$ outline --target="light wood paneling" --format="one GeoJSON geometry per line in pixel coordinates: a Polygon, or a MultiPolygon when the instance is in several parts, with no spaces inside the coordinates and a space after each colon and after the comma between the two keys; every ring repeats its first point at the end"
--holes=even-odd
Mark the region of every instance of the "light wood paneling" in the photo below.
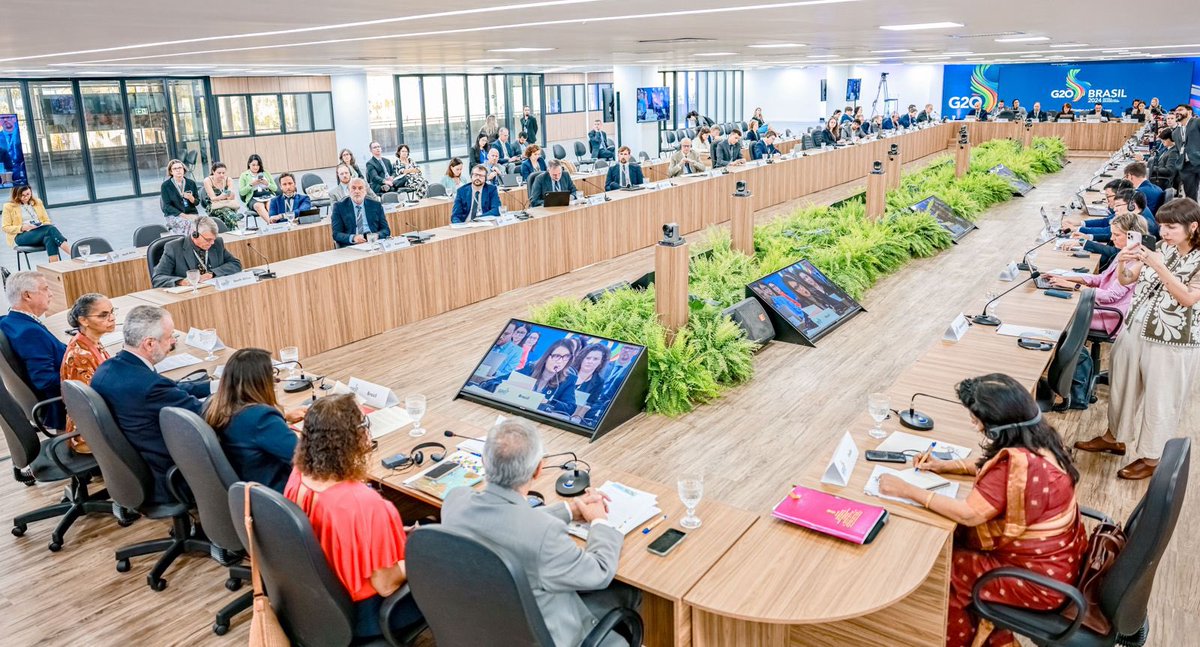
{"type": "MultiPolygon", "coordinates": [[[[1061,137],[1073,154],[1089,152],[1103,152],[1107,154],[1120,148],[1128,137],[1141,128],[1143,124],[1129,123],[1113,122],[1091,124],[1082,122],[1073,123],[1041,122],[1033,124],[1032,135],[1036,137],[1061,137]]],[[[957,137],[957,126],[966,125],[972,144],[992,139],[1007,138],[1023,141],[1025,128],[1024,123],[1018,122],[951,122],[956,126],[953,136],[957,137]]]]}
{"type": "MultiPolygon", "coordinates": [[[[539,143],[580,140],[587,146],[587,132],[591,130],[594,120],[601,117],[601,112],[597,111],[544,115],[541,119],[541,132],[539,132],[539,143]]],[[[614,143],[616,140],[616,123],[602,123],[602,128],[614,143]]],[[[574,151],[568,147],[568,159],[575,160],[574,151]]]]}
{"type": "Polygon", "coordinates": [[[316,92],[331,92],[331,79],[327,76],[254,76],[252,77],[211,77],[211,87],[214,95],[235,94],[266,94],[316,92]]]}

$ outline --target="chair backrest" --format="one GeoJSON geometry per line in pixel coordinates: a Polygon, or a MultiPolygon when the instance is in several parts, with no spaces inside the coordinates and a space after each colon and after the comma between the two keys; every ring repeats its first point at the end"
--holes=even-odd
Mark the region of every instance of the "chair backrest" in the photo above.
{"type": "Polygon", "coordinates": [[[218,218],[214,218],[217,228],[218,233],[226,233],[230,231],[229,227],[223,219],[218,218]]]}
{"type": "Polygon", "coordinates": [[[169,232],[165,226],[158,224],[141,225],[135,229],[133,236],[133,247],[143,247],[147,246],[153,241],[157,239],[163,234],[169,232]]]}
{"type": "Polygon", "coordinates": [[[538,179],[540,177],[547,172],[543,171],[535,171],[527,178],[526,183],[527,195],[531,195],[532,187],[538,179]]]}
{"type": "Polygon", "coordinates": [[[664,139],[667,144],[674,144],[678,139],[676,133],[673,131],[666,130],[668,131],[663,131],[664,139]]]}
{"type": "Polygon", "coordinates": [[[314,173],[304,173],[301,178],[301,191],[306,192],[309,187],[324,183],[324,182],[320,176],[314,173]]]}
{"type": "Polygon", "coordinates": [[[190,173],[191,172],[195,164],[198,157],[198,152],[194,149],[186,151],[186,152],[181,160],[190,173]]]}
{"type": "Polygon", "coordinates": [[[229,462],[212,428],[197,414],[182,408],[166,407],[159,412],[160,427],[169,453],[185,479],[194,497],[202,526],[209,539],[218,546],[229,551],[241,551],[243,547],[229,512],[228,489],[239,479],[229,462]]]}
{"type": "Polygon", "coordinates": [[[439,183],[432,183],[428,185],[427,190],[426,197],[438,197],[447,195],[446,187],[439,183]]]}
{"type": "Polygon", "coordinates": [[[112,252],[113,248],[107,240],[101,237],[83,237],[73,242],[70,249],[71,258],[79,258],[81,255],[78,248],[82,245],[86,245],[90,246],[90,253],[97,254],[112,252]]]}
{"type": "Polygon", "coordinates": [[[148,244],[146,253],[150,277],[153,278],[154,269],[165,252],[165,246],[172,241],[182,237],[177,235],[157,238],[148,244]]]}
{"type": "Polygon", "coordinates": [[[552,147],[554,158],[558,160],[562,160],[566,158],[567,154],[566,150],[562,145],[558,144],[554,144],[552,147]]]}
{"type": "Polygon", "coordinates": [[[585,145],[582,141],[574,141],[574,151],[577,159],[582,158],[588,155],[587,147],[585,145]]]}
{"type": "Polygon", "coordinates": [[[550,645],[554,643],[534,597],[525,572],[501,551],[456,531],[437,525],[421,527],[410,534],[406,546],[406,563],[410,589],[438,643],[444,645],[474,645],[480,636],[504,636],[508,645],[550,645]],[[471,622],[463,622],[464,617],[472,618],[471,622]]]}
{"type": "Polygon", "coordinates": [[[107,404],[99,394],[88,385],[76,380],[67,380],[62,383],[62,392],[67,411],[90,448],[98,464],[106,486],[112,500],[125,508],[137,510],[152,499],[155,486],[153,474],[140,454],[129,442],[117,425],[107,404]]]}
{"type": "Polygon", "coordinates": [[[1069,400],[1071,392],[1072,380],[1080,351],[1085,344],[1090,328],[1094,307],[1094,288],[1085,288],[1079,292],[1079,301],[1071,320],[1060,336],[1056,351],[1048,369],[1047,381],[1052,391],[1056,393],[1065,400],[1069,400]]]}
{"type": "Polygon", "coordinates": [[[1174,199],[1177,195],[1176,189],[1174,187],[1171,187],[1164,189],[1163,202],[1162,204],[1165,204],[1170,201],[1174,199]]]}
{"type": "Polygon", "coordinates": [[[23,362],[17,357],[6,335],[0,330],[0,376],[25,416],[29,416],[39,400],[35,394],[23,362]]]}
{"type": "Polygon", "coordinates": [[[643,161],[648,161],[650,158],[647,152],[643,151],[639,151],[638,156],[639,159],[643,161]]]}
{"type": "Polygon", "coordinates": [[[594,170],[598,171],[608,168],[609,164],[608,160],[601,159],[596,161],[594,166],[594,170]]]}
{"type": "Polygon", "coordinates": [[[380,195],[380,200],[382,204],[400,203],[400,196],[398,192],[387,192],[380,195]]]}
{"type": "MultiPolygon", "coordinates": [[[[251,492],[251,512],[254,522],[254,552],[271,605],[292,642],[299,645],[349,645],[352,638],[353,607],[349,595],[330,567],[305,513],[281,494],[265,487],[254,487],[251,492]]],[[[243,545],[250,546],[244,522],[246,483],[238,481],[229,489],[228,508],[243,545]]]]}
{"type": "Polygon", "coordinates": [[[801,145],[802,150],[805,150],[815,148],[815,142],[812,135],[809,133],[805,133],[802,138],[801,145]]]}
{"type": "Polygon", "coordinates": [[[30,420],[26,412],[8,387],[12,379],[6,371],[0,387],[0,425],[7,444],[13,467],[23,469],[35,460],[40,452],[40,442],[37,429],[30,420]]]}
{"type": "Polygon", "coordinates": [[[1118,633],[1128,635],[1138,632],[1147,616],[1147,602],[1153,587],[1154,577],[1162,555],[1171,538],[1179,517],[1186,492],[1189,472],[1191,439],[1175,438],[1166,442],[1161,457],[1145,493],[1125,524],[1126,546],[1116,558],[1101,584],[1099,603],[1101,609],[1113,624],[1118,633]]]}

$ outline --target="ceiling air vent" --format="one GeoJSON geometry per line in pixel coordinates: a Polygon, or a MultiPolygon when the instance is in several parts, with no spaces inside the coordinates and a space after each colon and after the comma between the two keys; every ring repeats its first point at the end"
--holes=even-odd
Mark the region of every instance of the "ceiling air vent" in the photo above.
{"type": "Polygon", "coordinates": [[[950,35],[947,37],[954,39],[968,39],[991,38],[1016,36],[1025,35],[1025,32],[1013,31],[1006,32],[984,33],[978,34],[950,35]]]}
{"type": "Polygon", "coordinates": [[[688,37],[679,37],[681,38],[660,39],[642,40],[636,41],[640,44],[677,44],[714,42],[716,39],[710,38],[688,37]]]}

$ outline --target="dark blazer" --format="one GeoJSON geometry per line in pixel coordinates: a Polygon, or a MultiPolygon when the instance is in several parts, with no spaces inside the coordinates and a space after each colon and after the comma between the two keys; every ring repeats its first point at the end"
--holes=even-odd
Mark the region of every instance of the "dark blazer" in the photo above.
{"type": "MultiPolygon", "coordinates": [[[[522,179],[527,181],[530,175],[532,175],[535,171],[533,164],[528,158],[521,162],[520,172],[522,179]]],[[[547,166],[544,157],[538,157],[538,168],[535,170],[543,172],[547,171],[547,166]]]]}
{"type": "Polygon", "coordinates": [[[904,128],[909,128],[917,124],[916,118],[912,117],[907,113],[900,116],[899,121],[900,126],[904,128]]]}
{"type": "MultiPolygon", "coordinates": [[[[338,247],[344,247],[352,245],[356,230],[355,207],[352,199],[346,199],[335,204],[331,217],[331,227],[333,240],[338,247]]],[[[388,238],[391,234],[381,203],[371,200],[364,200],[363,204],[365,220],[370,230],[379,233],[381,238],[388,238]]]]}
{"type": "Polygon", "coordinates": [[[232,467],[240,480],[259,482],[282,493],[292,469],[292,461],[297,443],[297,435],[289,428],[280,410],[265,404],[255,404],[243,408],[234,415],[227,426],[219,432],[221,444],[232,467]]]}
{"type": "Polygon", "coordinates": [[[268,212],[270,216],[276,216],[291,212],[293,214],[312,209],[311,199],[305,194],[298,192],[292,196],[293,204],[290,210],[286,208],[286,197],[281,193],[275,196],[269,201],[268,208],[268,212]]]}
{"type": "Polygon", "coordinates": [[[900,128],[898,121],[893,121],[892,117],[885,117],[882,121],[882,130],[891,130],[900,128]]]}
{"type": "Polygon", "coordinates": [[[498,161],[503,164],[508,162],[513,158],[520,158],[523,152],[515,142],[511,141],[505,143],[498,139],[492,143],[491,148],[498,150],[500,156],[498,161]]]}
{"type": "Polygon", "coordinates": [[[713,160],[713,168],[721,168],[727,166],[732,162],[737,160],[742,159],[742,145],[740,141],[735,145],[730,144],[727,139],[719,142],[714,143],[712,156],[713,160]]]}
{"type": "MultiPolygon", "coordinates": [[[[608,167],[605,183],[605,191],[621,189],[620,164],[616,164],[608,167]]],[[[630,185],[635,186],[643,184],[644,180],[642,169],[639,164],[632,161],[628,164],[629,170],[628,172],[630,185]]]]}
{"type": "Polygon", "coordinates": [[[174,464],[166,447],[159,424],[159,412],[166,407],[180,407],[199,414],[202,408],[200,398],[210,395],[210,382],[204,382],[179,384],[157,373],[133,353],[124,350],[100,365],[93,377],[91,387],[105,400],[119,429],[147,463],[155,479],[155,501],[162,503],[172,501],[166,486],[166,473],[174,464]]]}
{"type": "Polygon", "coordinates": [[[599,158],[602,153],[606,153],[610,158],[615,147],[612,141],[603,130],[598,131],[594,130],[588,131],[589,149],[593,157],[599,158]]]}
{"type": "MultiPolygon", "coordinates": [[[[200,262],[205,256],[204,252],[195,247],[190,236],[183,236],[164,244],[163,253],[152,274],[152,287],[162,288],[175,286],[180,279],[184,279],[188,270],[199,269],[200,262]]],[[[242,271],[242,266],[239,260],[224,248],[223,240],[218,238],[207,252],[207,270],[215,276],[225,276],[242,271]]]]}
{"type": "Polygon", "coordinates": [[[470,150],[470,158],[467,171],[464,175],[464,178],[468,177],[471,170],[477,165],[485,163],[489,146],[482,149],[473,146],[470,150]]]}
{"type": "Polygon", "coordinates": [[[372,190],[379,194],[390,191],[395,188],[392,186],[388,189],[383,189],[385,177],[392,177],[395,182],[395,170],[391,161],[386,158],[376,158],[372,156],[366,163],[367,179],[368,184],[372,190]]]}
{"type": "Polygon", "coordinates": [[[1030,110],[1027,114],[1027,118],[1031,119],[1037,122],[1045,122],[1048,118],[1048,114],[1044,110],[1040,110],[1036,111],[1030,110]]]}
{"type": "MultiPolygon", "coordinates": [[[[465,222],[470,214],[471,201],[474,188],[472,184],[468,183],[462,186],[456,191],[451,216],[451,223],[457,223],[465,222]]],[[[500,201],[498,189],[493,185],[485,183],[481,190],[481,196],[480,209],[477,216],[500,216],[500,201]]]]}
{"type": "Polygon", "coordinates": [[[747,129],[744,133],[743,139],[750,142],[755,142],[760,140],[760,134],[756,131],[751,129],[747,129]]]}
{"type": "Polygon", "coordinates": [[[163,182],[160,188],[160,196],[164,216],[178,216],[182,214],[189,214],[194,215],[198,213],[197,206],[201,195],[194,180],[184,177],[184,191],[191,191],[197,202],[189,202],[180,194],[173,181],[169,178],[163,182]]]}
{"type": "Polygon", "coordinates": [[[522,116],[520,120],[520,130],[526,132],[527,141],[532,144],[537,142],[537,136],[539,127],[537,119],[532,114],[527,117],[522,116]]]}
{"type": "MultiPolygon", "coordinates": [[[[60,372],[66,348],[41,322],[25,313],[10,310],[6,316],[0,317],[0,329],[6,337],[17,359],[22,365],[34,392],[39,401],[61,396],[60,372]]],[[[44,422],[51,428],[62,429],[65,422],[64,411],[61,405],[48,407],[44,422]]]]}
{"type": "Polygon", "coordinates": [[[813,141],[816,147],[821,147],[824,143],[831,147],[836,146],[837,142],[835,137],[829,130],[828,128],[822,128],[814,131],[812,134],[813,141]]]}
{"type": "Polygon", "coordinates": [[[1164,193],[1162,189],[1145,179],[1140,186],[1136,187],[1136,190],[1145,196],[1147,206],[1147,210],[1154,214],[1163,203],[1164,193]]]}
{"type": "Polygon", "coordinates": [[[779,154],[778,149],[773,145],[769,145],[762,141],[757,141],[751,148],[751,155],[753,160],[761,159],[767,156],[779,154]]]}
{"type": "Polygon", "coordinates": [[[1181,170],[1195,169],[1200,168],[1200,117],[1191,117],[1185,126],[1177,126],[1173,132],[1174,140],[1182,158],[1181,170]],[[1187,136],[1185,145],[1183,134],[1185,127],[1187,136]]]}
{"type": "MultiPolygon", "coordinates": [[[[536,207],[543,205],[545,194],[553,191],[553,180],[548,172],[539,177],[533,184],[530,193],[530,205],[536,207]]],[[[559,189],[562,191],[567,191],[573,195],[577,190],[568,172],[563,170],[559,182],[559,189]]]]}
{"type": "Polygon", "coordinates": [[[1168,149],[1164,148],[1157,156],[1154,163],[1151,167],[1151,175],[1157,177],[1165,178],[1168,186],[1174,186],[1177,176],[1183,165],[1183,158],[1179,151],[1178,146],[1173,146],[1168,149]]]}

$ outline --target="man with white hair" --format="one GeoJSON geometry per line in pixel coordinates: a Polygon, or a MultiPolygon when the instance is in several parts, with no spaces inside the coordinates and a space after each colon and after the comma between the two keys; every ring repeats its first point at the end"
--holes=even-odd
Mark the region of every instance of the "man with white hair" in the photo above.
{"type": "MultiPolygon", "coordinates": [[[[0,330],[5,336],[20,366],[14,367],[19,371],[23,370],[35,395],[39,401],[61,396],[60,371],[66,346],[53,335],[41,321],[50,306],[51,294],[48,282],[44,275],[35,271],[23,271],[12,275],[9,279],[5,291],[10,307],[8,314],[0,319],[0,330]]],[[[43,424],[50,428],[61,429],[65,421],[62,405],[53,405],[46,409],[43,424]]]]}
{"type": "Polygon", "coordinates": [[[679,149],[670,156],[667,177],[671,178],[707,170],[707,166],[694,149],[692,140],[686,137],[680,141],[679,149]]]}
{"type": "Polygon", "coordinates": [[[332,237],[338,248],[366,242],[366,234],[375,233],[380,238],[388,238],[391,234],[381,203],[377,201],[366,199],[368,188],[366,182],[359,178],[354,178],[349,181],[349,199],[339,201],[334,205],[331,216],[331,227],[332,237]]]}
{"type": "MultiPolygon", "coordinates": [[[[591,490],[576,498],[538,510],[527,501],[531,483],[542,473],[542,439],[531,423],[511,416],[494,426],[487,435],[482,460],[488,483],[482,492],[459,487],[448,494],[442,509],[442,525],[504,550],[526,571],[533,593],[555,645],[578,645],[607,612],[617,607],[639,608],[641,592],[614,580],[624,536],[608,523],[605,495],[591,490]],[[572,519],[590,524],[587,545],[581,548],[567,533],[568,524],[572,519]]],[[[627,644],[618,635],[610,634],[601,644],[607,647],[627,644]]]]}
{"type": "Polygon", "coordinates": [[[105,400],[117,425],[130,443],[141,455],[148,465],[155,479],[154,501],[164,503],[173,501],[166,486],[166,473],[174,464],[166,447],[159,424],[159,412],[166,407],[180,407],[199,414],[202,408],[201,398],[210,395],[211,385],[209,381],[191,381],[179,383],[158,374],[154,366],[171,353],[176,345],[173,320],[169,312],[156,306],[135,306],[128,314],[123,325],[124,349],[116,355],[102,363],[93,376],[91,387],[105,400]]]}
{"type": "Polygon", "coordinates": [[[196,221],[196,227],[190,235],[179,237],[166,243],[163,248],[163,253],[152,273],[152,287],[160,288],[189,285],[186,272],[199,269],[201,281],[237,273],[243,270],[240,260],[227,251],[218,233],[218,226],[215,220],[208,216],[201,216],[196,221]]]}

